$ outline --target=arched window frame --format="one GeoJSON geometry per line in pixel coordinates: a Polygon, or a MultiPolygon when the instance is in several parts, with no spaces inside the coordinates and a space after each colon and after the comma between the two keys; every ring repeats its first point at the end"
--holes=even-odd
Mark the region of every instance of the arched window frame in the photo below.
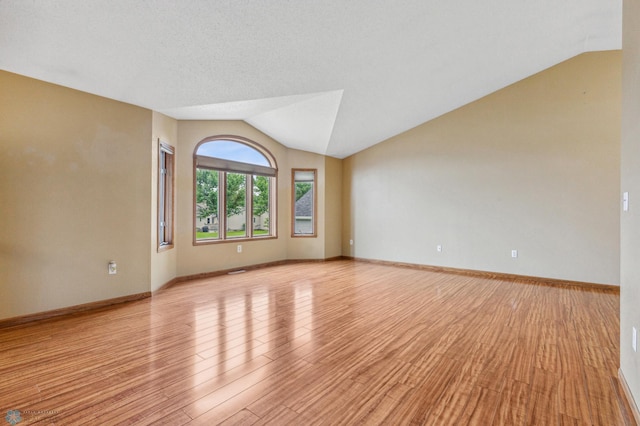
{"type": "Polygon", "coordinates": [[[277,238],[277,181],[278,169],[276,159],[270,151],[261,145],[249,139],[234,135],[216,135],[201,140],[194,149],[193,164],[193,245],[215,244],[251,240],[260,240],[277,238]],[[219,174],[218,214],[219,218],[218,229],[218,236],[213,238],[198,238],[197,233],[198,214],[197,191],[197,169],[216,170],[219,174]],[[239,237],[227,237],[226,196],[226,177],[228,173],[242,174],[246,176],[246,194],[245,213],[246,235],[239,237]],[[268,167],[207,156],[198,155],[198,151],[203,144],[217,141],[230,141],[245,145],[263,155],[272,167],[268,167]],[[255,235],[253,227],[253,182],[252,177],[256,175],[265,176],[269,178],[269,210],[268,233],[255,235]]]}

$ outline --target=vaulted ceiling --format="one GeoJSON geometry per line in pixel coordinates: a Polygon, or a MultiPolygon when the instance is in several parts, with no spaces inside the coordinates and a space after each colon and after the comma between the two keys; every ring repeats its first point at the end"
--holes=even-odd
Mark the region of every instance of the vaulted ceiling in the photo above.
{"type": "Polygon", "coordinates": [[[529,76],[583,52],[621,48],[622,0],[488,0],[484,1],[384,0],[234,0],[0,0],[0,69],[156,110],[175,118],[203,120],[236,119],[245,121],[289,147],[343,158],[529,76]]]}

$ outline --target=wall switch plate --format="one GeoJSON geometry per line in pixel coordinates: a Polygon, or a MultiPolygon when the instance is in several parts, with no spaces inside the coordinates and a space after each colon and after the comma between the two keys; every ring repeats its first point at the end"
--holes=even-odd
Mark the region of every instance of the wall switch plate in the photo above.
{"type": "Polygon", "coordinates": [[[637,329],[634,327],[632,327],[632,347],[635,353],[636,351],[637,353],[637,329]]]}
{"type": "Polygon", "coordinates": [[[518,250],[512,250],[511,253],[511,257],[513,258],[517,258],[518,256],[518,250]]]}
{"type": "Polygon", "coordinates": [[[442,249],[442,245],[437,245],[436,250],[437,248],[437,252],[442,252],[443,248],[442,249]]]}
{"type": "Polygon", "coordinates": [[[628,192],[624,192],[623,195],[623,211],[628,211],[629,209],[629,194],[628,192]]]}
{"type": "Polygon", "coordinates": [[[242,245],[237,245],[237,253],[242,253],[242,245]]]}
{"type": "Polygon", "coordinates": [[[110,261],[108,264],[108,274],[113,275],[113,274],[117,274],[117,265],[115,261],[110,261]]]}

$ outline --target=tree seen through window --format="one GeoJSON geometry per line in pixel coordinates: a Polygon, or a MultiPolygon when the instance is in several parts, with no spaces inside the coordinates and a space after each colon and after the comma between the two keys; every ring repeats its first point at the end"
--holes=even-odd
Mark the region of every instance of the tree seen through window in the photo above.
{"type": "Polygon", "coordinates": [[[276,170],[271,161],[250,142],[245,140],[214,139],[205,141],[198,146],[195,155],[195,242],[213,242],[234,239],[275,236],[275,230],[273,226],[274,204],[273,188],[275,188],[276,170]]]}

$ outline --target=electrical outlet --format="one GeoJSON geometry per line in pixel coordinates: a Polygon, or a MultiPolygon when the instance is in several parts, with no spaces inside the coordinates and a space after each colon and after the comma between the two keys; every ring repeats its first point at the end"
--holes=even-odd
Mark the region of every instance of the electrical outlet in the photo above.
{"type": "Polygon", "coordinates": [[[237,245],[237,253],[242,253],[242,245],[237,245]]]}
{"type": "Polygon", "coordinates": [[[113,274],[117,274],[117,265],[115,261],[110,261],[108,264],[108,274],[113,275],[113,274]]]}
{"type": "Polygon", "coordinates": [[[511,253],[511,257],[513,258],[517,258],[518,256],[518,250],[512,250],[511,253]]]}
{"type": "Polygon", "coordinates": [[[436,249],[438,253],[439,252],[442,252],[443,250],[442,245],[437,245],[436,249]]]}
{"type": "Polygon", "coordinates": [[[632,327],[632,347],[635,353],[636,351],[637,353],[637,329],[634,327],[632,327]]]}
{"type": "Polygon", "coordinates": [[[354,240],[352,239],[351,238],[349,242],[352,247],[354,244],[354,240]]]}

